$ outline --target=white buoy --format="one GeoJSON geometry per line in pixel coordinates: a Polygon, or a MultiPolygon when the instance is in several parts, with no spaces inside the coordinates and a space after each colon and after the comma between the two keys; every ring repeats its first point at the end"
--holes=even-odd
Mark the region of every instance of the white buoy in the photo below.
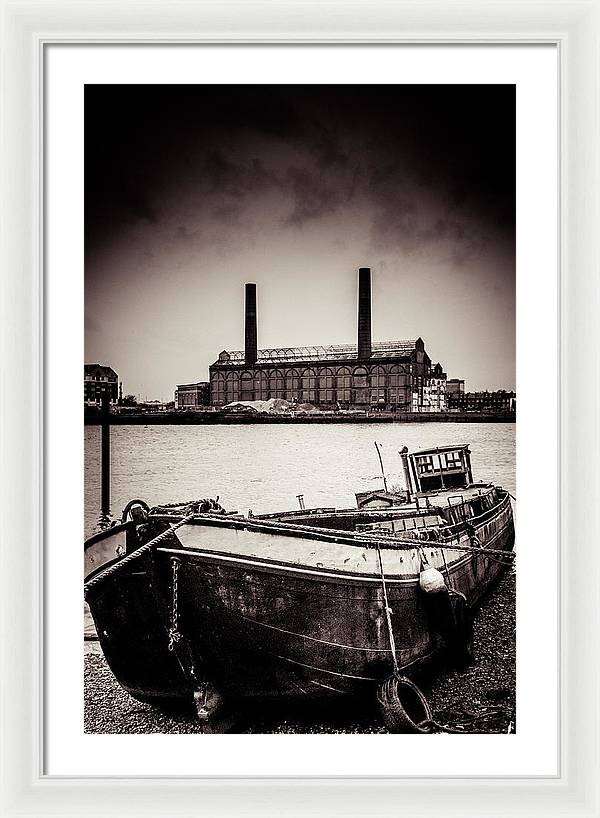
{"type": "Polygon", "coordinates": [[[443,576],[440,571],[430,566],[427,566],[420,572],[419,579],[420,588],[427,594],[436,593],[446,590],[446,585],[443,576]]]}

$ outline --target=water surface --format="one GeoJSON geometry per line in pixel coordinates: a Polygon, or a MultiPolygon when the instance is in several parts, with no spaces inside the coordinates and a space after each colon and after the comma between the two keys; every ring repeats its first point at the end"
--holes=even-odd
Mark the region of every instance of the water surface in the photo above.
{"type": "MultiPolygon", "coordinates": [[[[111,514],[116,519],[130,498],[142,498],[151,505],[219,496],[221,504],[227,509],[246,513],[250,509],[256,514],[298,508],[297,494],[302,494],[307,508],[320,506],[355,507],[355,493],[383,487],[374,439],[380,443],[389,487],[405,485],[398,450],[405,445],[412,451],[439,445],[470,443],[474,479],[496,482],[515,494],[515,424],[425,423],[355,424],[334,424],[123,426],[111,426],[111,514]]],[[[85,537],[98,530],[100,515],[100,426],[86,426],[85,431],[85,537]]]]}

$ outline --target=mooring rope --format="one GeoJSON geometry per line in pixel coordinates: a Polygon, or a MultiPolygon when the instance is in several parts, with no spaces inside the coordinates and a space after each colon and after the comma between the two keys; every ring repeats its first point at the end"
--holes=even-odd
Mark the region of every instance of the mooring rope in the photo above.
{"type": "Polygon", "coordinates": [[[425,732],[434,733],[466,734],[479,733],[500,733],[511,732],[513,721],[507,708],[502,705],[487,705],[474,712],[461,705],[453,708],[447,708],[437,714],[437,718],[425,719],[417,725],[425,732]],[[445,720],[450,718],[456,723],[450,724],[437,721],[443,716],[445,720]],[[505,728],[508,721],[508,730],[505,728]]]}
{"type": "MultiPolygon", "coordinates": [[[[378,543],[377,548],[383,591],[389,640],[392,651],[393,674],[378,687],[377,698],[384,723],[391,733],[439,733],[460,734],[478,732],[501,732],[500,726],[505,716],[504,708],[497,706],[487,706],[475,712],[463,708],[454,724],[443,723],[433,717],[427,698],[414,682],[400,674],[395,652],[395,643],[380,548],[378,543]]],[[[465,596],[451,588],[450,577],[443,548],[442,550],[448,583],[447,588],[450,594],[457,594],[466,602],[465,596]]],[[[422,568],[430,566],[422,545],[418,545],[422,568]]],[[[473,547],[472,551],[484,551],[485,549],[473,547]]]]}
{"type": "Polygon", "coordinates": [[[380,547],[378,544],[377,549],[383,593],[389,641],[391,651],[394,674],[397,674],[399,669],[396,653],[395,641],[391,619],[391,614],[392,610],[389,605],[387,591],[380,547]]]}
{"type": "Polygon", "coordinates": [[[84,598],[87,598],[91,590],[106,579],[150,551],[156,546],[168,538],[179,528],[193,520],[198,515],[194,511],[172,525],[147,543],[123,558],[109,566],[84,584],[84,598]]]}
{"type": "MultiPolygon", "coordinates": [[[[438,541],[421,541],[416,539],[410,543],[412,548],[418,551],[427,548],[444,552],[446,550],[460,551],[476,553],[480,553],[491,558],[498,556],[507,557],[510,559],[515,559],[517,554],[513,551],[498,549],[493,549],[482,546],[478,546],[442,543],[438,541]]],[[[394,549],[396,544],[385,542],[383,547],[394,549]]],[[[408,540],[401,540],[402,545],[408,545],[408,540]]],[[[375,547],[379,548],[382,543],[376,542],[375,547]]]]}

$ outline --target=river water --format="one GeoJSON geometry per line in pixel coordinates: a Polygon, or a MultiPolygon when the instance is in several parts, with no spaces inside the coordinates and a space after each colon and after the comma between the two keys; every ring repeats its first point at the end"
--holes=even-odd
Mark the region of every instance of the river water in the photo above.
{"type": "MultiPolygon", "coordinates": [[[[470,443],[474,480],[494,481],[515,495],[515,424],[422,423],[354,424],[296,424],[137,426],[111,426],[111,512],[116,519],[130,498],[142,498],[151,505],[219,496],[219,501],[226,509],[247,513],[250,508],[256,514],[298,508],[297,494],[303,494],[306,508],[322,506],[355,507],[355,493],[382,487],[381,473],[374,440],[380,444],[389,488],[404,485],[398,450],[405,445],[412,451],[439,445],[470,443]]],[[[85,537],[95,533],[100,526],[100,426],[86,426],[85,431],[85,537]]]]}

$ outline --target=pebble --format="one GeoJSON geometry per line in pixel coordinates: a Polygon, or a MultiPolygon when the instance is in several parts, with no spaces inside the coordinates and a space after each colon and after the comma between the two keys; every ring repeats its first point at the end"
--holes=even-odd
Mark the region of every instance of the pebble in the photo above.
{"type": "MultiPolygon", "coordinates": [[[[460,670],[440,667],[424,672],[415,679],[428,699],[435,721],[468,732],[516,732],[515,706],[516,668],[515,617],[516,579],[514,571],[509,571],[475,614],[474,627],[474,645],[475,661],[469,666],[460,670]],[[479,722],[464,714],[464,710],[480,714],[479,722]]],[[[87,641],[85,647],[84,691],[85,695],[84,726],[86,732],[111,734],[154,733],[203,733],[203,727],[193,716],[167,714],[133,699],[118,685],[96,643],[87,641]]],[[[370,710],[360,709],[358,705],[345,703],[344,708],[334,708],[330,705],[287,709],[285,714],[272,708],[240,714],[232,732],[241,733],[317,734],[328,733],[362,734],[387,732],[375,707],[370,710]]]]}

